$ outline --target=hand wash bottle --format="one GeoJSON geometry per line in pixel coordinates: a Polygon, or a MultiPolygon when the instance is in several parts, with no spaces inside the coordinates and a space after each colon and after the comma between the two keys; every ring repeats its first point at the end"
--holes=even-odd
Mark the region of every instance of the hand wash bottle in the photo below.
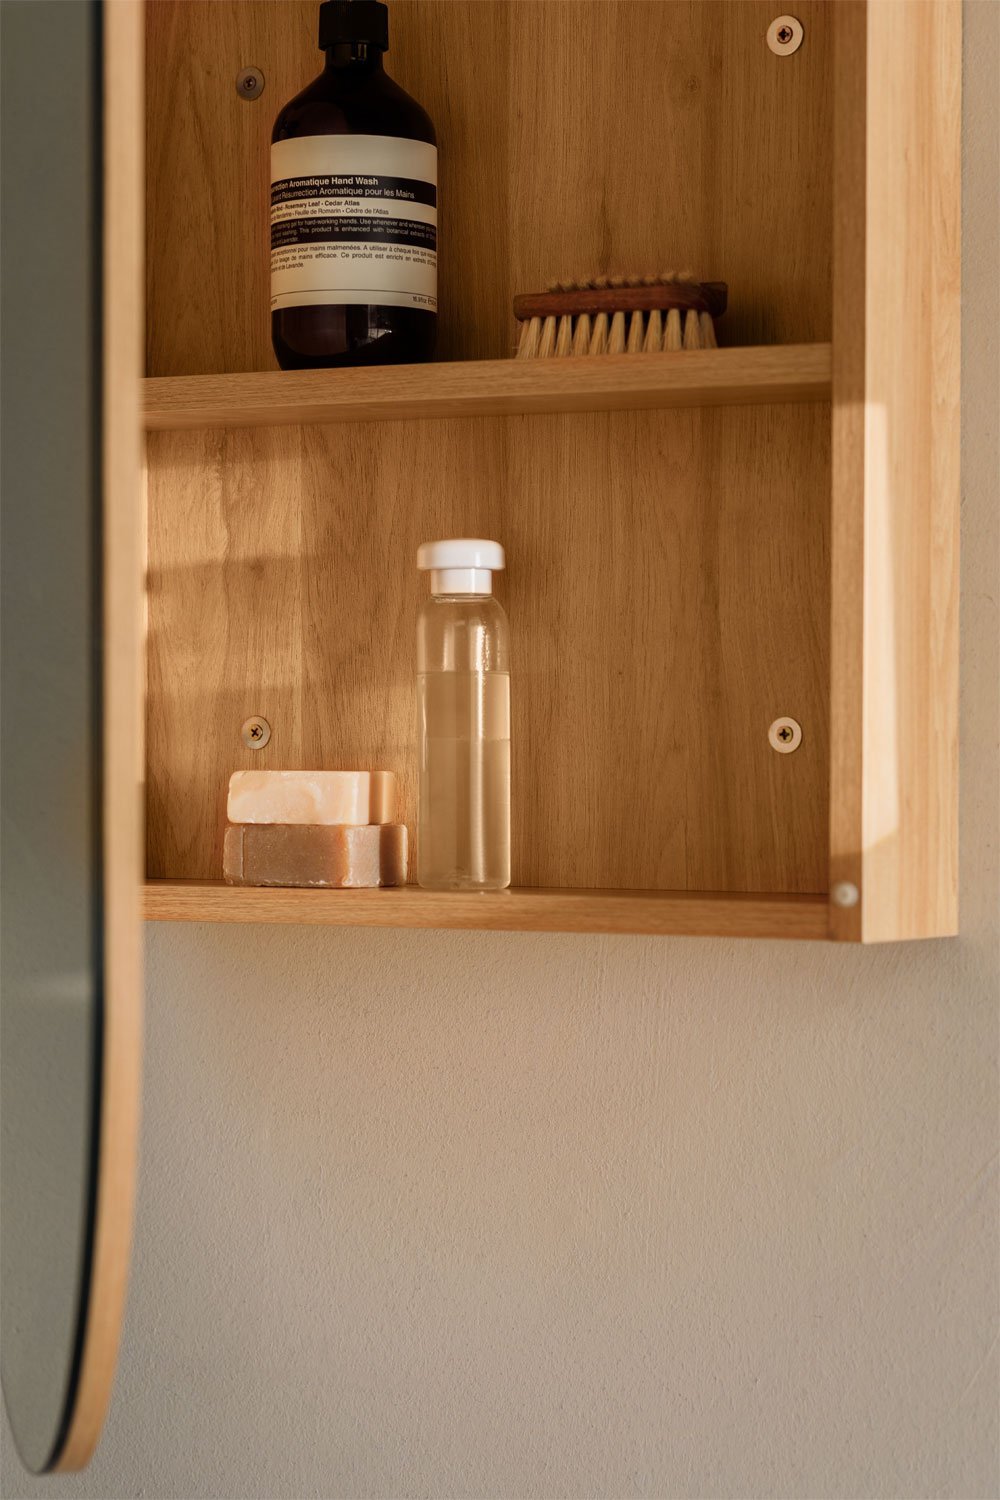
{"type": "Polygon", "coordinates": [[[504,550],[497,542],[475,539],[453,539],[423,544],[418,551],[418,569],[430,572],[431,593],[419,613],[417,632],[419,785],[417,875],[420,886],[439,890],[498,891],[510,885],[510,692],[508,627],[505,613],[492,593],[492,573],[505,565],[504,550]]]}
{"type": "Polygon", "coordinates": [[[427,112],[384,73],[382,58],[388,47],[387,8],[377,0],[327,0],[320,6],[319,45],[326,55],[325,71],[280,111],[273,129],[271,153],[271,312],[273,348],[282,369],[411,363],[429,360],[434,350],[437,319],[437,157],[435,131],[427,112]]]}

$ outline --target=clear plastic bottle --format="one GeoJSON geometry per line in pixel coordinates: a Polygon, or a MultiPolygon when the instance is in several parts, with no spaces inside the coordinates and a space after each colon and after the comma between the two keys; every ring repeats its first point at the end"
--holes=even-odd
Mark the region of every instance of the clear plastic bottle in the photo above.
{"type": "Polygon", "coordinates": [[[504,550],[497,542],[477,539],[452,539],[422,545],[418,552],[418,569],[430,571],[431,594],[420,610],[417,633],[419,781],[417,875],[419,884],[428,889],[482,891],[505,889],[510,884],[510,692],[508,626],[504,611],[492,594],[492,572],[504,568],[504,550]]]}

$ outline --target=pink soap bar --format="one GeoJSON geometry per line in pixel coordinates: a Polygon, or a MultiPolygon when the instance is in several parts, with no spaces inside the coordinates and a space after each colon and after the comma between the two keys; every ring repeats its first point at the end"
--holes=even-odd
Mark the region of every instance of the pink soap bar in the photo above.
{"type": "Polygon", "coordinates": [[[403,885],[407,877],[407,827],[402,823],[344,826],[293,824],[231,824],[225,831],[223,878],[230,884],[265,886],[356,888],[403,885]]]}
{"type": "Polygon", "coordinates": [[[227,812],[229,822],[239,824],[299,824],[352,825],[391,823],[396,819],[396,776],[390,771],[237,771],[230,777],[227,812]]]}

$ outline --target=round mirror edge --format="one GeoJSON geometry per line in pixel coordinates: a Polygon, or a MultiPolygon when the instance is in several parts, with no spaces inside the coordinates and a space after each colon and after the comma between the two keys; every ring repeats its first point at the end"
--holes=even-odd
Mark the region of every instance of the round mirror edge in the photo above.
{"type": "Polygon", "coordinates": [[[48,1472],[75,1472],[87,1466],[99,1439],[111,1397],[125,1307],[131,1254],[140,1116],[143,1027],[144,745],[144,654],[143,609],[145,472],[141,385],[144,368],[144,0],[99,2],[103,85],[103,175],[102,508],[102,702],[101,839],[103,862],[103,948],[98,1119],[96,1125],[89,1283],[85,1283],[79,1364],[60,1439],[48,1465],[48,1472]]]}

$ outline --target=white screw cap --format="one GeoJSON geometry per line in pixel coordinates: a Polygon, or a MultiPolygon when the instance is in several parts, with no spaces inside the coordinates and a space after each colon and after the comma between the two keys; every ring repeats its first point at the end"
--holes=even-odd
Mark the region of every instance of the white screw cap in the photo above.
{"type": "Polygon", "coordinates": [[[856,905],[860,899],[860,893],[857,885],[852,882],[843,881],[835,884],[831,892],[831,900],[838,906],[842,908],[850,908],[856,905]]]}
{"type": "Polygon", "coordinates": [[[505,556],[503,547],[495,541],[473,538],[457,538],[420,544],[417,555],[418,570],[431,572],[431,591],[435,594],[458,593],[477,593],[488,594],[492,592],[492,572],[505,569],[505,556]]]}
{"type": "Polygon", "coordinates": [[[472,538],[458,538],[422,543],[418,549],[417,566],[420,571],[461,568],[487,569],[491,571],[503,570],[505,566],[505,556],[503,547],[495,541],[472,538]]]}

